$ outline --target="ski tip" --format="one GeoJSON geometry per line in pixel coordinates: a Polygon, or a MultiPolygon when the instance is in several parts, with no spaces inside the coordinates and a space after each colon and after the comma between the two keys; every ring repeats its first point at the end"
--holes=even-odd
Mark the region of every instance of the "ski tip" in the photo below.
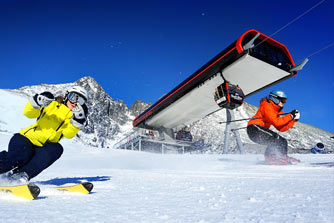
{"type": "Polygon", "coordinates": [[[29,183],[28,186],[30,192],[33,198],[33,199],[37,198],[40,193],[40,188],[36,185],[32,183],[29,183]]]}
{"type": "Polygon", "coordinates": [[[93,188],[93,184],[89,182],[85,182],[81,184],[84,186],[83,187],[89,192],[91,192],[93,188]]]}

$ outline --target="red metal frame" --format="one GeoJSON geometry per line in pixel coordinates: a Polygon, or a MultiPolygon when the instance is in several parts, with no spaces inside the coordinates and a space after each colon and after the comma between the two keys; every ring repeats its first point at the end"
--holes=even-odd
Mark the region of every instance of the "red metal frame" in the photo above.
{"type": "Polygon", "coordinates": [[[185,86],[202,74],[207,70],[214,65],[223,58],[234,50],[236,49],[239,54],[243,52],[244,50],[242,46],[242,41],[245,36],[250,33],[254,33],[254,37],[257,33],[260,33],[260,34],[259,38],[263,40],[267,41],[271,44],[283,50],[288,57],[292,63],[293,67],[295,64],[291,56],[291,55],[286,46],[269,37],[259,32],[254,29],[251,29],[243,34],[238,38],[236,42],[236,46],[234,47],[225,54],[212,63],[183,85],[169,95],[153,107],[143,115],[142,116],[138,118],[138,115],[133,121],[133,126],[140,122],[151,114],[154,109],[166,100],[176,93],[185,86]]]}
{"type": "Polygon", "coordinates": [[[135,122],[137,123],[141,121],[149,115],[151,114],[152,110],[156,108],[158,106],[163,102],[179,91],[181,89],[193,80],[203,73],[208,69],[215,64],[224,57],[228,54],[235,49],[235,47],[233,48],[225,54],[219,58],[214,62],[207,67],[195,76],[183,85],[171,94],[167,96],[164,100],[161,101],[147,112],[137,120],[137,118],[136,117],[133,121],[133,126],[135,126],[135,122]]]}
{"type": "Polygon", "coordinates": [[[236,42],[236,48],[239,54],[240,53],[244,51],[242,46],[241,44],[244,37],[246,35],[249,33],[254,33],[254,37],[257,33],[260,33],[260,36],[257,38],[260,38],[262,40],[267,39],[264,41],[266,41],[279,48],[285,52],[285,53],[288,57],[292,63],[293,66],[295,66],[295,64],[291,56],[291,55],[286,46],[271,38],[259,32],[254,29],[253,29],[246,32],[242,35],[240,37],[236,42]]]}

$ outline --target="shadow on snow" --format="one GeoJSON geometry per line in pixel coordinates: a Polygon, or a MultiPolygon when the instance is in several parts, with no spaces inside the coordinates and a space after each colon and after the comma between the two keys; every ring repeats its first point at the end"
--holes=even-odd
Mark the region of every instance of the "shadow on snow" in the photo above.
{"type": "Polygon", "coordinates": [[[98,182],[107,181],[111,179],[111,177],[109,176],[98,176],[94,177],[74,177],[60,178],[56,178],[45,181],[40,181],[35,183],[42,184],[52,185],[59,186],[70,183],[75,184],[79,184],[83,182],[98,182]]]}

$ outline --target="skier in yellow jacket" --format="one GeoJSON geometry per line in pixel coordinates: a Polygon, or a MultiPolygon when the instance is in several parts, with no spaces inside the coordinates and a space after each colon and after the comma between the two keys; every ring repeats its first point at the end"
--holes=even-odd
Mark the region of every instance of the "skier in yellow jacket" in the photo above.
{"type": "Polygon", "coordinates": [[[73,138],[85,123],[88,112],[86,102],[88,98],[86,90],[79,86],[75,86],[68,90],[64,98],[60,97],[54,98],[53,94],[49,92],[44,92],[40,94],[35,94],[26,105],[23,112],[26,117],[31,118],[37,118],[36,122],[32,125],[23,129],[18,133],[14,134],[9,143],[8,150],[0,152],[0,174],[8,172],[8,177],[10,180],[19,181],[23,183],[27,182],[32,178],[36,176],[59,159],[63,152],[63,148],[59,142],[63,137],[69,138],[73,138]]]}

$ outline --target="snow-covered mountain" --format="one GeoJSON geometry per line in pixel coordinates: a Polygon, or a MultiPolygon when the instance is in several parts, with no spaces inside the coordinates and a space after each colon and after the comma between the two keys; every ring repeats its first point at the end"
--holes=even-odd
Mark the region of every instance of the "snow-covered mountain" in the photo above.
{"type": "MultiPolygon", "coordinates": [[[[0,131],[13,132],[17,132],[21,128],[25,127],[35,121],[25,118],[22,114],[23,109],[28,98],[36,93],[40,93],[44,91],[49,91],[56,95],[65,95],[67,89],[74,85],[79,85],[84,87],[89,93],[89,99],[87,105],[89,109],[88,122],[84,129],[77,134],[76,140],[92,146],[98,147],[103,145],[107,147],[111,147],[119,140],[132,131],[132,120],[151,105],[139,100],[132,105],[131,109],[121,100],[117,101],[111,98],[97,82],[91,77],[84,77],[73,83],[52,85],[46,84],[42,84],[34,86],[26,86],[18,89],[6,90],[0,90],[1,97],[0,108],[1,115],[0,120],[0,131]]],[[[290,152],[295,152],[304,153],[318,142],[323,142],[328,149],[333,150],[334,146],[334,140],[330,139],[331,133],[303,123],[297,123],[293,129],[281,134],[289,140],[290,152]]],[[[221,153],[224,136],[225,124],[218,124],[218,122],[226,120],[226,114],[224,109],[193,124],[189,128],[195,140],[204,139],[205,143],[211,145],[210,152],[221,153]]],[[[256,113],[257,107],[246,103],[235,111],[236,120],[251,117],[256,113]]],[[[240,132],[243,143],[244,142],[247,152],[254,153],[263,152],[264,148],[253,143],[249,139],[244,128],[240,132]]],[[[231,152],[236,151],[236,147],[235,140],[231,140],[231,152]]],[[[241,128],[246,126],[246,122],[236,122],[237,127],[241,128]]]]}

